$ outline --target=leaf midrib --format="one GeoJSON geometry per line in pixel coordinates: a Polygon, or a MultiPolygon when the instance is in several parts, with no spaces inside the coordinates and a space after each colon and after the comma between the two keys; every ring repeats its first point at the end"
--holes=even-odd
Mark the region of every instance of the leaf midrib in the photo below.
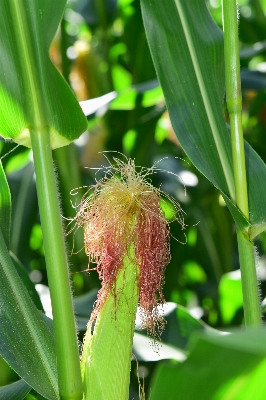
{"type": "Polygon", "coordinates": [[[233,174],[229,159],[228,158],[226,150],[220,137],[219,129],[217,125],[215,117],[212,109],[210,100],[205,85],[194,44],[192,39],[184,10],[180,0],[174,0],[180,19],[183,30],[192,62],[199,87],[201,95],[205,108],[206,113],[211,129],[216,146],[217,150],[224,174],[227,184],[231,199],[235,204],[235,188],[233,174]]]}

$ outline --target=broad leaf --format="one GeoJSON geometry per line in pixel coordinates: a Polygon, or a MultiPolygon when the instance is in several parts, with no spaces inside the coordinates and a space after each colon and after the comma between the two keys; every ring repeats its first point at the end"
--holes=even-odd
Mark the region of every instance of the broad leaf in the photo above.
{"type": "Polygon", "coordinates": [[[10,365],[28,384],[45,397],[51,400],[58,399],[58,388],[55,350],[52,326],[45,315],[39,312],[33,303],[20,279],[12,262],[5,244],[2,233],[0,228],[0,333],[0,354],[10,365]]]}
{"type": "Polygon", "coordinates": [[[155,0],[142,0],[143,18],[150,48],[155,66],[164,94],[173,127],[180,143],[188,156],[202,174],[206,176],[222,193],[239,229],[244,230],[249,230],[252,238],[265,229],[266,213],[266,195],[265,191],[266,171],[266,166],[250,146],[246,144],[246,157],[251,228],[237,207],[233,205],[234,187],[230,136],[224,118],[222,107],[225,88],[224,77],[223,44],[223,34],[212,19],[207,9],[206,0],[170,0],[166,2],[159,2],[155,0]]]}
{"type": "Polygon", "coordinates": [[[3,400],[23,400],[28,393],[30,392],[31,388],[25,381],[21,380],[18,381],[13,383],[2,387],[0,387],[0,399],[3,400]]]}
{"type": "Polygon", "coordinates": [[[14,0],[1,0],[0,25],[1,29],[0,40],[0,67],[1,71],[0,80],[0,134],[6,138],[10,138],[19,143],[29,147],[31,146],[29,131],[30,128],[40,129],[44,126],[50,126],[52,148],[60,147],[77,138],[87,128],[87,122],[73,93],[49,58],[49,48],[55,34],[66,4],[66,0],[45,0],[24,0],[20,1],[14,0]]]}
{"type": "Polygon", "coordinates": [[[199,398],[199,393],[201,399],[215,399],[224,400],[228,399],[241,400],[249,400],[255,398],[259,400],[265,399],[266,393],[265,381],[266,365],[266,359],[265,328],[260,328],[247,331],[237,331],[231,335],[223,336],[211,334],[198,334],[197,339],[193,343],[193,347],[190,355],[185,362],[177,366],[172,363],[164,363],[159,365],[153,377],[151,384],[151,400],[173,400],[180,399],[193,400],[199,398]]]}

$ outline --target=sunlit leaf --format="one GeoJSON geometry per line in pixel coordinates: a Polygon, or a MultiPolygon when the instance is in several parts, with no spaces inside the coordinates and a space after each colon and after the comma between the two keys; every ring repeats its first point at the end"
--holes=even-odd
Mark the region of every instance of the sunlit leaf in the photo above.
{"type": "Polygon", "coordinates": [[[227,324],[231,322],[237,311],[243,307],[243,299],[242,294],[241,277],[239,269],[238,271],[234,271],[223,275],[219,283],[218,294],[219,292],[219,302],[222,319],[223,323],[227,324]]]}
{"type": "Polygon", "coordinates": [[[188,260],[182,267],[183,272],[184,276],[183,279],[188,283],[193,284],[198,283],[202,283],[206,282],[207,278],[207,277],[203,269],[198,263],[193,260],[188,260]]]}
{"type": "Polygon", "coordinates": [[[50,127],[52,148],[60,147],[77,138],[87,128],[87,122],[73,93],[49,58],[49,48],[56,31],[64,10],[66,0],[59,0],[55,2],[51,0],[42,1],[38,0],[34,1],[28,0],[19,1],[13,0],[1,0],[0,26],[1,28],[0,43],[1,54],[0,61],[1,74],[0,79],[0,134],[6,138],[10,138],[18,143],[31,147],[29,129],[42,129],[45,125],[50,127]]]}
{"type": "Polygon", "coordinates": [[[19,153],[16,155],[10,158],[10,159],[7,163],[5,169],[5,171],[7,175],[15,172],[21,169],[26,166],[29,162],[30,158],[30,151],[28,148],[26,151],[19,153]]]}
{"type": "Polygon", "coordinates": [[[234,334],[225,336],[210,334],[198,334],[198,336],[192,344],[193,346],[190,355],[184,363],[177,365],[170,363],[161,363],[156,370],[151,383],[151,400],[174,400],[179,399],[194,400],[200,397],[202,399],[214,399],[225,400],[229,399],[240,400],[249,400],[253,398],[257,400],[263,400],[266,395],[265,381],[266,365],[266,361],[265,328],[247,330],[246,332],[237,330],[234,334]]]}

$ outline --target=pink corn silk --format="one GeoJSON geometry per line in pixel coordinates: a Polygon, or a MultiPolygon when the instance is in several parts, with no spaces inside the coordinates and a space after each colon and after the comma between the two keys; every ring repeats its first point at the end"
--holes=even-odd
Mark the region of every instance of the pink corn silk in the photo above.
{"type": "MultiPolygon", "coordinates": [[[[133,161],[129,159],[127,164],[120,161],[119,168],[114,168],[116,174],[121,173],[119,178],[113,174],[109,178],[110,172],[93,186],[89,190],[95,189],[92,195],[84,197],[76,219],[77,224],[84,228],[85,251],[89,258],[89,262],[95,262],[102,286],[98,293],[96,304],[90,318],[89,324],[96,318],[109,294],[115,295],[117,276],[123,265],[123,261],[133,244],[135,252],[134,263],[139,270],[138,279],[139,300],[140,312],[142,320],[142,327],[147,329],[149,335],[155,338],[160,335],[164,327],[164,319],[159,316],[158,303],[162,304],[165,302],[162,290],[164,282],[164,273],[166,266],[170,261],[170,227],[160,206],[161,192],[144,179],[149,173],[137,172],[133,161]],[[158,292],[158,301],[155,297],[158,292]]],[[[180,210],[178,204],[174,203],[174,219],[179,220],[176,216],[180,210]]]]}

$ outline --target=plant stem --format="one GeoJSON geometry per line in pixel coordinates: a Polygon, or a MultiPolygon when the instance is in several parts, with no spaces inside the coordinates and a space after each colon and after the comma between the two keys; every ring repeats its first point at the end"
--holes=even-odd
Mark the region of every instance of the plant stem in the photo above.
{"type": "Polygon", "coordinates": [[[245,322],[246,326],[256,326],[261,324],[260,305],[259,303],[258,286],[255,263],[255,249],[253,244],[248,238],[246,234],[241,232],[242,231],[237,230],[237,235],[239,254],[241,274],[242,289],[243,295],[243,302],[245,318],[245,322]]]}
{"type": "Polygon", "coordinates": [[[131,364],[133,334],[138,300],[138,274],[137,267],[133,261],[135,257],[134,252],[134,248],[132,245],[129,251],[129,255],[125,257],[122,268],[118,274],[116,283],[115,292],[111,291],[102,308],[97,319],[93,334],[91,337],[91,325],[88,325],[83,351],[82,362],[81,366],[84,384],[85,400],[106,400],[127,400],[129,395],[130,368],[131,364]]]}
{"type": "MultiPolygon", "coordinates": [[[[242,124],[242,101],[240,72],[239,49],[236,0],[223,0],[224,45],[225,53],[226,99],[230,120],[233,163],[236,194],[236,204],[247,220],[249,221],[249,210],[246,171],[244,142],[242,124]]],[[[252,242],[250,242],[246,233],[237,231],[243,295],[243,300],[246,325],[260,325],[261,323],[259,308],[259,303],[258,288],[256,274],[255,255],[252,242]]]]}
{"type": "Polygon", "coordinates": [[[240,73],[239,50],[238,34],[237,17],[236,0],[223,0],[224,28],[225,58],[226,93],[226,101],[230,119],[231,135],[234,174],[236,193],[236,203],[239,208],[247,220],[249,220],[249,212],[246,175],[245,156],[244,143],[242,125],[242,103],[241,86],[240,73]]]}
{"type": "Polygon", "coordinates": [[[79,357],[75,325],[71,292],[68,271],[66,252],[57,190],[52,158],[49,129],[47,127],[39,131],[31,131],[32,150],[33,150],[39,206],[43,234],[43,238],[49,285],[51,297],[54,322],[54,330],[56,345],[60,400],[82,400],[82,385],[79,361],[79,357]]]}

